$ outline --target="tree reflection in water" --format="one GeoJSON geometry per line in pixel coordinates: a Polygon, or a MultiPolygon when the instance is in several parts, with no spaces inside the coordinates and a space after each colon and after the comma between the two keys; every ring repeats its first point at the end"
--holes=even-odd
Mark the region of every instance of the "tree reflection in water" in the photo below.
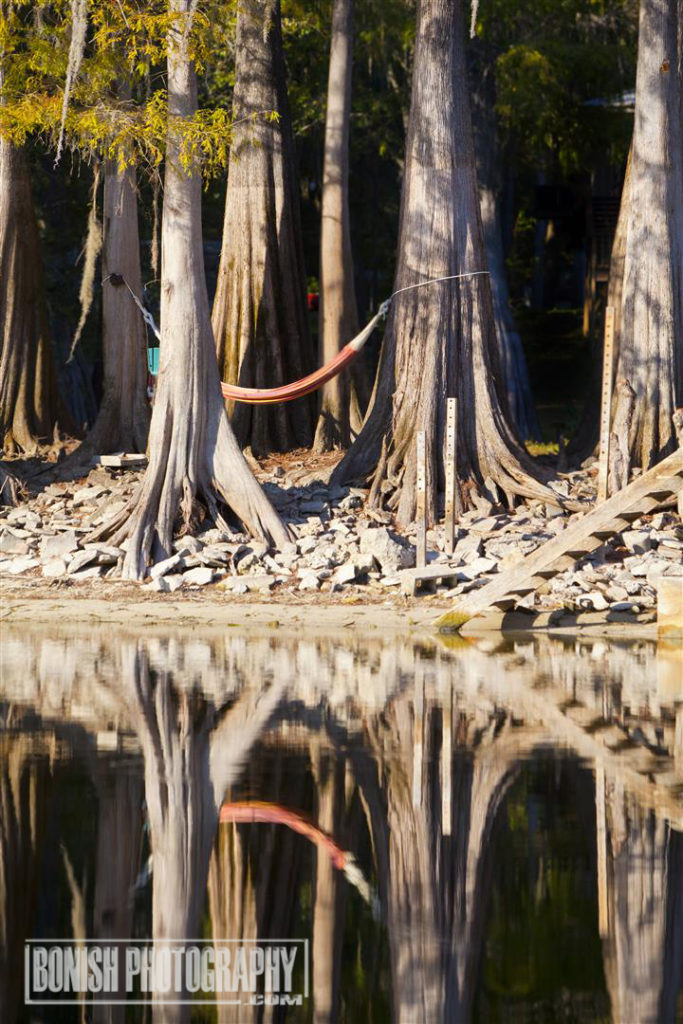
{"type": "MultiPolygon", "coordinates": [[[[392,638],[191,635],[185,642],[156,631],[34,633],[12,627],[5,631],[1,739],[0,988],[3,1021],[20,1018],[23,938],[40,935],[54,879],[68,906],[67,884],[54,841],[40,845],[48,813],[50,835],[74,850],[83,836],[48,793],[61,793],[63,765],[73,756],[85,763],[98,813],[96,838],[82,854],[92,886],[83,896],[89,935],[104,939],[148,934],[158,939],[309,937],[312,950],[312,1020],[458,1021],[556,1015],[563,1006],[576,1020],[611,1014],[613,1020],[668,1021],[680,1014],[683,953],[682,695],[663,690],[652,645],[565,644],[545,638],[489,651],[470,644],[453,649],[392,638]],[[225,799],[263,799],[307,814],[343,848],[353,850],[380,897],[380,922],[319,847],[277,824],[217,824],[220,806],[225,799]],[[151,914],[134,887],[147,842],[152,851],[151,914]],[[541,948],[552,919],[559,957],[541,948]]],[[[190,1020],[189,1007],[156,1006],[155,1021],[190,1020]]],[[[221,1006],[218,1022],[246,1022],[245,1007],[221,1006]]],[[[93,1020],[124,1020],[122,1010],[98,1005],[93,1020]]],[[[274,1008],[260,1009],[252,1020],[282,1019],[274,1008]]]]}

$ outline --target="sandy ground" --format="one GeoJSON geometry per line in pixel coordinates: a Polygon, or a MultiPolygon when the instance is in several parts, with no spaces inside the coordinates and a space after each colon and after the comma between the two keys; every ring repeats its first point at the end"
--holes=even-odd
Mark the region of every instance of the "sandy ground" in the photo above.
{"type": "MultiPolygon", "coordinates": [[[[327,635],[345,632],[370,634],[376,631],[419,640],[438,636],[437,618],[450,606],[443,596],[425,595],[416,600],[399,597],[372,602],[357,595],[323,599],[321,594],[294,596],[285,593],[281,602],[270,596],[253,595],[249,600],[207,593],[213,589],[169,595],[144,592],[136,584],[111,582],[108,596],[103,596],[101,586],[90,595],[87,586],[74,587],[66,594],[63,588],[47,586],[40,579],[17,586],[0,588],[0,643],[4,623],[63,627],[93,624],[132,627],[141,629],[174,627],[180,631],[234,630],[247,635],[278,633],[285,635],[327,635]]],[[[623,641],[658,638],[654,614],[608,618],[602,613],[588,612],[578,615],[494,613],[472,619],[461,631],[468,638],[527,635],[538,632],[560,637],[602,637],[623,641]]]]}

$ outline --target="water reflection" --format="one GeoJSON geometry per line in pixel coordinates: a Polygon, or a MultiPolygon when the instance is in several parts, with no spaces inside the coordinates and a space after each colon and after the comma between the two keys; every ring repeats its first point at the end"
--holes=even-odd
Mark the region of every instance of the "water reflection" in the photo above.
{"type": "MultiPolygon", "coordinates": [[[[679,653],[648,645],[568,644],[543,638],[487,650],[471,645],[412,644],[392,638],[190,635],[184,640],[160,631],[38,630],[4,628],[0,734],[0,1020],[84,1020],[82,1007],[29,1017],[22,1008],[22,945],[28,937],[196,939],[309,937],[312,950],[312,997],[304,1008],[287,1011],[287,1020],[395,1020],[400,1022],[529,1019],[664,1021],[683,1019],[683,802],[683,705],[679,653]],[[223,801],[258,800],[305,815],[317,828],[307,838],[281,824],[218,823],[223,801]],[[357,885],[347,883],[321,833],[358,860],[357,885]],[[379,917],[362,891],[367,883],[379,901],[379,917]]],[[[193,1020],[285,1020],[283,1009],[221,1005],[211,1013],[195,1009],[193,1020]]],[[[149,1020],[148,1012],[96,1004],[89,1013],[94,1021],[149,1020]]],[[[154,1021],[190,1020],[188,1006],[153,1008],[154,1021]]]]}

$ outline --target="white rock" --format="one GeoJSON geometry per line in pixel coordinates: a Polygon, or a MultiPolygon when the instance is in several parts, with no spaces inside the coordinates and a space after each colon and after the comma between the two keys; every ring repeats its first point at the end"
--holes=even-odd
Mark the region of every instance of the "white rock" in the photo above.
{"type": "Polygon", "coordinates": [[[609,603],[603,595],[603,594],[598,591],[590,591],[580,598],[580,604],[589,603],[595,611],[606,611],[609,607],[609,603]]]}
{"type": "Polygon", "coordinates": [[[177,574],[170,574],[163,577],[169,591],[173,592],[181,588],[183,584],[183,576],[181,572],[177,574]]]}
{"type": "Polygon", "coordinates": [[[101,577],[103,572],[103,567],[98,565],[94,565],[72,574],[70,566],[68,570],[71,579],[76,580],[74,581],[92,579],[101,577]]]}
{"type": "Polygon", "coordinates": [[[415,562],[414,551],[406,545],[398,541],[385,526],[366,528],[360,533],[360,553],[372,555],[384,573],[394,575],[398,570],[412,567],[415,562]]]}
{"type": "Polygon", "coordinates": [[[317,575],[309,575],[311,574],[301,576],[298,589],[303,591],[310,590],[318,590],[320,587],[320,580],[317,575]]]}
{"type": "Polygon", "coordinates": [[[65,575],[67,571],[67,563],[62,559],[53,559],[44,563],[42,567],[42,576],[48,578],[56,578],[65,575]]]}
{"type": "Polygon", "coordinates": [[[17,536],[6,531],[0,538],[0,552],[9,555],[27,555],[29,549],[27,541],[17,536]]]}
{"type": "Polygon", "coordinates": [[[654,537],[649,531],[639,530],[624,530],[621,535],[625,547],[636,553],[641,554],[651,549],[657,545],[654,537]]]}
{"type": "Polygon", "coordinates": [[[151,581],[145,584],[142,589],[157,592],[169,592],[170,588],[166,579],[163,577],[152,578],[151,581]]]}
{"type": "Polygon", "coordinates": [[[356,566],[350,561],[338,567],[332,578],[334,584],[342,585],[352,582],[356,579],[356,566]]]}
{"type": "Polygon", "coordinates": [[[87,566],[96,561],[97,555],[96,550],[78,550],[70,561],[67,570],[69,574],[78,573],[87,566]]]}
{"type": "Polygon", "coordinates": [[[473,533],[469,533],[460,540],[459,540],[454,549],[454,558],[459,559],[465,559],[469,557],[479,557],[482,553],[483,549],[483,545],[481,537],[473,533]]]}
{"type": "Polygon", "coordinates": [[[40,563],[38,559],[27,555],[13,559],[7,563],[5,570],[12,575],[19,575],[39,565],[40,563]]]}
{"type": "Polygon", "coordinates": [[[73,498],[74,506],[85,503],[92,502],[103,495],[109,493],[108,488],[101,486],[94,485],[81,488],[75,491],[73,498]]]}
{"type": "Polygon", "coordinates": [[[478,558],[463,566],[461,572],[456,579],[463,580],[474,580],[482,575],[490,572],[497,568],[498,563],[494,559],[482,558],[478,558]]]}
{"type": "Polygon", "coordinates": [[[318,546],[318,539],[312,536],[310,537],[305,537],[299,542],[298,547],[300,554],[307,554],[314,551],[318,546]]]}
{"type": "Polygon", "coordinates": [[[77,550],[78,544],[77,536],[73,528],[53,536],[44,536],[41,541],[40,548],[40,556],[45,560],[57,558],[77,550]]]}
{"type": "Polygon", "coordinates": [[[196,553],[204,547],[203,543],[197,538],[188,534],[173,542],[173,548],[175,552],[179,552],[185,550],[191,553],[196,553]]]}
{"type": "Polygon", "coordinates": [[[202,586],[211,583],[214,577],[213,569],[209,567],[198,567],[183,573],[183,580],[184,584],[202,586]]]}
{"type": "MultiPolygon", "coordinates": [[[[663,575],[670,575],[669,571],[673,564],[667,560],[662,559],[647,563],[645,575],[647,582],[651,585],[655,585],[658,578],[663,575]]],[[[673,565],[674,569],[679,567],[673,565]]]]}
{"type": "Polygon", "coordinates": [[[180,554],[176,553],[168,558],[155,564],[150,571],[150,577],[155,580],[166,575],[177,567],[182,568],[184,563],[180,554]]]}

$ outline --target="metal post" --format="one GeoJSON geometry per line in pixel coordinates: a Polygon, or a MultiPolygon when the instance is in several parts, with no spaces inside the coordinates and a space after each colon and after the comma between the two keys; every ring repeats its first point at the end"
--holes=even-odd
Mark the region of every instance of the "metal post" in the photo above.
{"type": "Polygon", "coordinates": [[[427,531],[426,514],[426,436],[424,431],[417,431],[417,438],[416,522],[417,526],[416,551],[416,567],[425,568],[427,561],[427,542],[426,535],[427,531]]]}
{"type": "Polygon", "coordinates": [[[457,398],[447,398],[447,405],[445,487],[445,537],[446,551],[449,555],[453,554],[455,543],[455,529],[457,517],[456,482],[457,478],[457,398]]]}
{"type": "Polygon", "coordinates": [[[610,441],[611,412],[613,384],[614,319],[616,314],[613,306],[606,307],[603,355],[602,390],[601,399],[600,432],[600,447],[597,492],[597,499],[599,503],[607,499],[608,493],[609,457],[610,441]]]}

